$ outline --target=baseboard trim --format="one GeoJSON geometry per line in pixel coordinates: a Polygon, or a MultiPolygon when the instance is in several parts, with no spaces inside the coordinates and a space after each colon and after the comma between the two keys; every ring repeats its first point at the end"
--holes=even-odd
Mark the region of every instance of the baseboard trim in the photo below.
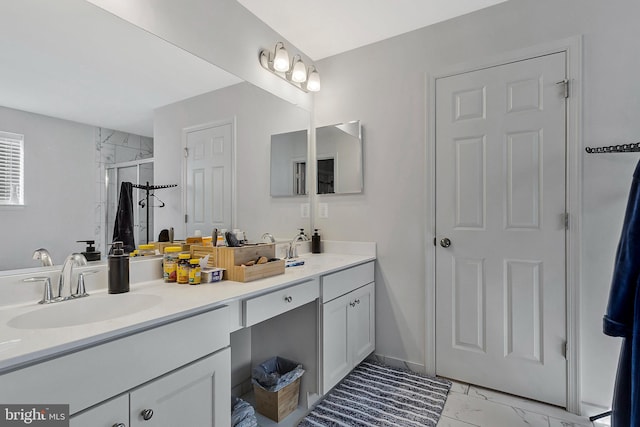
{"type": "Polygon", "coordinates": [[[378,362],[386,364],[393,367],[400,368],[408,369],[415,372],[424,373],[426,372],[425,365],[413,362],[407,361],[389,356],[385,356],[380,354],[375,353],[370,356],[370,358],[378,362]]]}

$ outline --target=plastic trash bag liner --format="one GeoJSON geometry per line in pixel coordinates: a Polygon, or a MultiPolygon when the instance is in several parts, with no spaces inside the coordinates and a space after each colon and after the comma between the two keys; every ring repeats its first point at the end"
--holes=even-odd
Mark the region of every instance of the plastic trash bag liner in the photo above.
{"type": "Polygon", "coordinates": [[[267,391],[276,392],[290,384],[303,375],[304,371],[301,364],[279,357],[273,357],[256,366],[252,371],[252,383],[258,385],[267,391]]]}
{"type": "Polygon", "coordinates": [[[254,408],[247,402],[241,399],[237,398],[232,398],[231,407],[232,407],[231,424],[232,427],[256,427],[258,426],[254,408]]]}

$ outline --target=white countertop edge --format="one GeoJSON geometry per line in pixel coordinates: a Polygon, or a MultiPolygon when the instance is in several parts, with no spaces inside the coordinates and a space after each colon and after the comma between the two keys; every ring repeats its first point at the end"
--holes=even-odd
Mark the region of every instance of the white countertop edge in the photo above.
{"type": "MultiPolygon", "coordinates": [[[[206,302],[163,315],[158,315],[142,320],[137,320],[125,326],[106,328],[103,332],[93,333],[89,332],[84,336],[44,347],[33,351],[23,352],[12,352],[17,354],[11,355],[11,349],[7,350],[5,358],[0,350],[0,375],[52,359],[157,327],[206,312],[228,304],[262,295],[328,274],[372,261],[376,259],[375,255],[329,254],[309,254],[300,255],[305,261],[305,266],[299,267],[290,267],[292,275],[285,274],[245,283],[227,281],[190,287],[186,285],[165,284],[162,280],[155,280],[132,285],[132,291],[148,290],[154,286],[176,286],[197,289],[201,287],[211,287],[207,293],[215,293],[216,288],[222,293],[231,296],[206,302]],[[313,258],[326,259],[327,257],[338,258],[330,265],[315,271],[313,258]],[[249,288],[245,291],[234,289],[230,289],[238,286],[249,288]],[[343,259],[348,256],[348,260],[343,259]]],[[[52,329],[36,330],[41,334],[45,334],[52,329]]],[[[0,328],[0,337],[4,328],[14,329],[5,325],[0,328]]],[[[8,309],[17,310],[16,306],[8,309]]],[[[34,309],[31,304],[28,309],[34,309]]],[[[95,329],[95,322],[91,329],[95,329]]]]}

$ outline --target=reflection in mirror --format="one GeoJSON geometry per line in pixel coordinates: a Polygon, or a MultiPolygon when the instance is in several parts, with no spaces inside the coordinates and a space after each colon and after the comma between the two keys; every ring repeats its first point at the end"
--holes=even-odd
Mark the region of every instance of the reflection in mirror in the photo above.
{"type": "Polygon", "coordinates": [[[271,189],[270,194],[274,197],[297,196],[307,194],[306,178],[307,174],[307,147],[308,135],[307,130],[296,131],[273,135],[271,137],[271,189]]]}
{"type": "Polygon", "coordinates": [[[317,187],[317,194],[346,194],[361,193],[363,189],[363,175],[362,138],[360,120],[346,123],[316,128],[317,187]]]}
{"type": "MultiPolygon", "coordinates": [[[[0,28],[2,58],[12,58],[0,71],[0,131],[24,135],[24,206],[0,206],[0,232],[10,245],[0,251],[0,271],[29,268],[39,271],[41,262],[32,258],[34,250],[46,247],[58,268],[70,253],[83,251],[86,247],[77,240],[93,240],[104,261],[113,233],[113,215],[117,207],[118,190],[106,189],[106,170],[122,172],[111,181],[153,182],[154,119],[153,109],[223,87],[236,84],[241,80],[206,61],[86,1],[52,2],[25,0],[18,2],[0,2],[3,24],[0,28]]],[[[136,210],[135,228],[137,245],[146,241],[146,227],[153,231],[154,211],[137,205],[140,191],[134,192],[136,210]],[[151,215],[146,225],[146,212],[151,215]]],[[[180,208],[177,204],[164,210],[180,208]]]]}

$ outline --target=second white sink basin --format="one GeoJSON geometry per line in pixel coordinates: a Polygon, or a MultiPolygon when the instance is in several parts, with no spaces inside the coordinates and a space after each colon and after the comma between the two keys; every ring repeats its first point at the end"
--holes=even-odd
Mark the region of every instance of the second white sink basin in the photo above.
{"type": "Polygon", "coordinates": [[[14,317],[6,324],[10,327],[18,329],[44,329],[74,326],[108,320],[135,313],[148,309],[160,303],[162,298],[156,295],[126,293],[111,295],[106,294],[92,296],[52,304],[14,317]]]}

